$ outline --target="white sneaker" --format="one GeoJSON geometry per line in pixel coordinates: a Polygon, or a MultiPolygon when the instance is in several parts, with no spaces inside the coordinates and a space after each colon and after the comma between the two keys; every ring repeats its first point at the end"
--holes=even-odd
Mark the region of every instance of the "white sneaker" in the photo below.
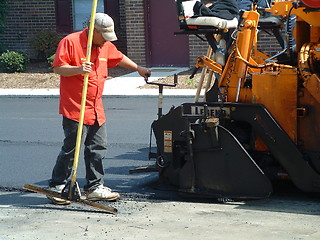
{"type": "MultiPolygon", "coordinates": [[[[54,197],[49,195],[47,195],[47,198],[51,200],[54,204],[63,205],[67,205],[71,203],[71,201],[63,199],[63,198],[54,197]]],[[[59,193],[61,193],[65,186],[66,185],[58,185],[54,187],[50,187],[49,190],[59,193]]]]}
{"type": "Polygon", "coordinates": [[[96,201],[103,200],[112,201],[118,199],[120,196],[120,194],[116,192],[111,192],[113,191],[109,188],[102,185],[100,185],[100,186],[91,192],[87,192],[87,199],[92,201],[96,201]]]}

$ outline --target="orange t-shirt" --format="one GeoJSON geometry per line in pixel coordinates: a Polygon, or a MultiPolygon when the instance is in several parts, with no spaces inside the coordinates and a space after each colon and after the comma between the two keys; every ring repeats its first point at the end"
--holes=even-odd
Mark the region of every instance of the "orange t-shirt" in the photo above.
{"type": "MultiPolygon", "coordinates": [[[[124,56],[111,42],[107,42],[101,47],[92,47],[90,62],[94,63],[92,70],[89,74],[84,121],[84,124],[93,125],[97,120],[99,125],[102,125],[106,120],[102,100],[102,96],[105,80],[108,75],[108,69],[117,66],[124,56]]],[[[60,100],[59,113],[68,118],[79,122],[84,76],[84,74],[77,75],[68,77],[60,76],[60,100]]],[[[67,65],[76,66],[80,66],[86,60],[87,38],[87,28],[85,30],[71,34],[62,39],[58,46],[52,67],[67,65]]]]}

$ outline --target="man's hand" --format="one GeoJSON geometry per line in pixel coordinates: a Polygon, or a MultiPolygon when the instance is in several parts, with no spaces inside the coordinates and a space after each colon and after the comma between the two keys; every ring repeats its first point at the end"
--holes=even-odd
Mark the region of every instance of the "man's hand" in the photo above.
{"type": "Polygon", "coordinates": [[[81,68],[82,74],[89,73],[92,71],[92,67],[93,63],[89,62],[83,62],[81,66],[81,68]]]}
{"type": "Polygon", "coordinates": [[[151,72],[150,69],[144,67],[138,66],[138,69],[137,70],[140,75],[146,79],[151,76],[151,72]]]}
{"type": "Polygon", "coordinates": [[[74,66],[68,65],[58,66],[53,68],[54,73],[58,74],[62,76],[68,77],[69,76],[73,76],[81,74],[89,73],[91,72],[93,63],[89,62],[83,62],[81,66],[74,66]]]}

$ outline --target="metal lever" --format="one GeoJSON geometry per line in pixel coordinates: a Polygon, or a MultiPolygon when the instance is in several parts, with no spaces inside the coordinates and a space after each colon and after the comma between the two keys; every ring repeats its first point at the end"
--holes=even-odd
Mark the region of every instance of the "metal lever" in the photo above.
{"type": "Polygon", "coordinates": [[[172,84],[159,83],[153,82],[148,82],[148,78],[145,78],[146,83],[152,85],[157,85],[159,88],[158,107],[158,119],[162,116],[162,112],[163,98],[163,88],[164,86],[169,87],[176,87],[176,86],[178,82],[178,75],[176,74],[174,74],[174,83],[172,84]]]}
{"type": "Polygon", "coordinates": [[[193,79],[195,75],[198,71],[199,69],[199,67],[194,67],[193,71],[189,78],[192,79],[193,79]]]}
{"type": "Polygon", "coordinates": [[[148,77],[145,78],[145,82],[148,84],[152,85],[156,85],[160,87],[160,86],[175,87],[176,87],[176,86],[178,82],[178,75],[176,74],[174,74],[174,83],[172,84],[159,83],[155,82],[150,82],[148,81],[148,77]]]}

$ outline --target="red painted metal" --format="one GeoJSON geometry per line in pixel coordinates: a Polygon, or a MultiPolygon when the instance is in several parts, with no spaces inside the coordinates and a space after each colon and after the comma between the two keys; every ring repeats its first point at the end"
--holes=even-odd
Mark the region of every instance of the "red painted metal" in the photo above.
{"type": "Polygon", "coordinates": [[[302,0],[303,3],[307,6],[313,8],[320,8],[320,1],[318,0],[302,0]]]}

